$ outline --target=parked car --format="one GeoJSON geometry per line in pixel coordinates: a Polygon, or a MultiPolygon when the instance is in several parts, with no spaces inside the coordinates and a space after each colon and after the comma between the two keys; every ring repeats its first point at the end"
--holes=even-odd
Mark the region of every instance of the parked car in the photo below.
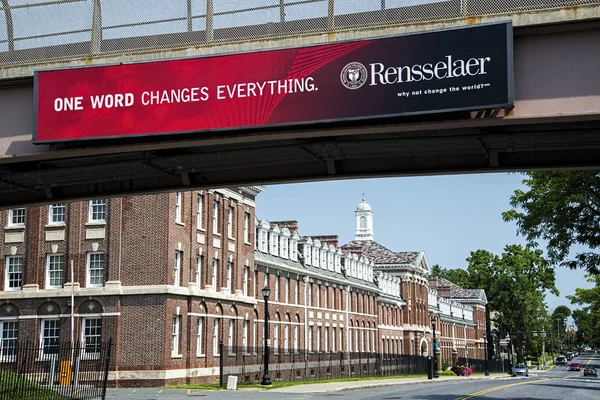
{"type": "Polygon", "coordinates": [[[569,367],[569,370],[572,371],[580,371],[581,369],[581,367],[579,363],[571,363],[569,367]]]}
{"type": "Polygon", "coordinates": [[[592,376],[597,377],[597,372],[594,368],[590,367],[586,367],[583,372],[584,376],[592,376]]]}
{"type": "Polygon", "coordinates": [[[561,355],[556,358],[556,364],[559,365],[565,365],[567,364],[567,360],[565,356],[564,356],[561,355]]]}
{"type": "Polygon", "coordinates": [[[524,364],[515,364],[513,367],[512,371],[512,375],[513,377],[520,376],[524,376],[528,377],[529,375],[528,369],[526,365],[524,364]]]}
{"type": "Polygon", "coordinates": [[[574,354],[570,352],[566,353],[565,355],[568,361],[570,361],[574,358],[574,354]]]}

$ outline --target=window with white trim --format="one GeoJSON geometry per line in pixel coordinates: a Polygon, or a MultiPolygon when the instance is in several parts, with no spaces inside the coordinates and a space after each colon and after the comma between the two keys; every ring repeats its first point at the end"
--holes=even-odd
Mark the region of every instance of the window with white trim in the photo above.
{"type": "Polygon", "coordinates": [[[317,285],[316,296],[316,307],[321,307],[321,285],[319,284],[317,285]]]}
{"type": "Polygon", "coordinates": [[[227,230],[228,238],[232,239],[233,237],[233,209],[232,207],[228,207],[227,216],[227,230]]]}
{"type": "Polygon", "coordinates": [[[266,287],[268,287],[269,283],[269,274],[267,273],[264,274],[264,279],[263,288],[266,287]]]}
{"type": "Polygon", "coordinates": [[[268,251],[267,246],[267,239],[268,235],[266,231],[262,230],[260,230],[260,249],[262,252],[266,252],[268,251]]]}
{"type": "Polygon", "coordinates": [[[59,348],[60,328],[60,321],[57,319],[50,320],[41,320],[41,330],[40,334],[41,352],[41,356],[49,356],[58,355],[59,348]]]}
{"type": "Polygon", "coordinates": [[[299,300],[299,291],[300,281],[296,280],[295,279],[294,291],[295,289],[294,298],[294,304],[298,304],[299,300]]]}
{"type": "Polygon", "coordinates": [[[47,256],[46,279],[46,289],[53,289],[62,288],[63,282],[64,255],[60,254],[51,254],[47,256]]]}
{"type": "Polygon", "coordinates": [[[217,259],[213,259],[212,264],[211,280],[211,284],[213,288],[216,288],[217,284],[217,277],[218,265],[218,261],[217,259]]]}
{"type": "Polygon", "coordinates": [[[25,222],[25,208],[19,208],[15,209],[9,209],[8,226],[11,227],[15,227],[24,226],[25,222]]]}
{"type": "Polygon", "coordinates": [[[86,287],[102,287],[104,283],[104,274],[105,254],[97,252],[87,253],[87,280],[86,287]]]}
{"type": "Polygon", "coordinates": [[[85,356],[89,357],[99,357],[101,348],[101,318],[84,318],[82,321],[82,342],[84,345],[85,356]]]}
{"type": "Polygon", "coordinates": [[[106,200],[102,199],[93,200],[89,201],[88,212],[88,222],[93,223],[104,223],[106,220],[106,200]]]}
{"type": "Polygon", "coordinates": [[[249,322],[248,320],[244,320],[243,322],[242,343],[242,349],[243,353],[247,353],[248,347],[248,326],[249,322]]]}
{"type": "Polygon", "coordinates": [[[197,357],[200,357],[204,355],[203,350],[203,343],[204,321],[204,317],[199,317],[197,323],[197,330],[196,347],[196,351],[197,357]]]}
{"type": "Polygon", "coordinates": [[[249,230],[250,214],[245,212],[244,215],[244,229],[243,233],[244,237],[244,242],[246,243],[250,243],[249,230]]]}
{"type": "Polygon", "coordinates": [[[176,192],[175,203],[175,221],[178,222],[182,222],[182,192],[176,192]]]}
{"type": "Polygon", "coordinates": [[[299,332],[298,325],[294,325],[294,335],[293,339],[294,343],[293,342],[294,349],[294,353],[297,354],[299,350],[299,332]]]}
{"type": "Polygon", "coordinates": [[[289,293],[290,279],[289,277],[285,279],[285,290],[284,295],[285,293],[284,301],[286,304],[289,303],[289,293]]]}
{"type": "Polygon", "coordinates": [[[329,343],[329,327],[325,327],[324,347],[324,351],[327,353],[329,350],[328,341],[329,343]]]}
{"type": "Polygon", "coordinates": [[[203,261],[203,256],[197,256],[196,258],[195,277],[195,282],[200,288],[201,282],[201,272],[203,261]]]}
{"type": "Polygon", "coordinates": [[[234,347],[233,349],[234,341],[234,320],[230,318],[229,322],[228,337],[228,350],[230,354],[234,353],[234,347]]]}
{"type": "Polygon", "coordinates": [[[321,352],[321,331],[322,327],[320,326],[317,327],[316,346],[316,352],[319,353],[321,352]]]}
{"type": "Polygon", "coordinates": [[[174,356],[179,355],[179,348],[180,326],[180,316],[173,316],[172,319],[172,332],[171,351],[171,355],[174,356]]]}
{"type": "Polygon", "coordinates": [[[232,274],[233,264],[230,262],[228,262],[227,265],[226,274],[227,272],[227,279],[226,284],[227,290],[228,288],[231,294],[232,288],[232,274]]]}
{"type": "Polygon", "coordinates": [[[0,321],[0,362],[13,360],[16,356],[17,352],[18,334],[18,321],[0,321]]]}
{"type": "Polygon", "coordinates": [[[337,329],[336,327],[332,327],[332,335],[331,340],[332,338],[331,345],[331,351],[334,352],[336,351],[336,334],[337,329]]]}
{"type": "Polygon", "coordinates": [[[284,326],[284,333],[283,331],[284,339],[284,353],[287,354],[289,353],[289,322],[288,320],[286,324],[284,326]]]}
{"type": "Polygon", "coordinates": [[[279,340],[278,342],[279,336],[279,325],[277,322],[273,327],[273,344],[274,354],[279,354],[279,340]]]}
{"type": "Polygon", "coordinates": [[[280,252],[280,256],[284,258],[291,258],[289,257],[288,248],[288,238],[283,236],[281,238],[280,252]]]}
{"type": "Polygon", "coordinates": [[[308,351],[311,352],[312,352],[313,348],[312,342],[313,332],[313,326],[311,325],[308,330],[308,341],[307,339],[308,345],[308,351]]]}
{"type": "Polygon", "coordinates": [[[203,212],[204,196],[202,195],[198,195],[197,200],[197,216],[196,214],[197,229],[202,230],[203,228],[203,212]]]}
{"type": "Polygon", "coordinates": [[[278,236],[277,234],[273,233],[271,233],[271,248],[270,253],[277,256],[279,255],[278,236]]]}
{"type": "Polygon", "coordinates": [[[218,356],[220,355],[219,350],[219,342],[218,338],[219,324],[220,319],[216,318],[218,319],[214,319],[213,326],[213,354],[214,356],[218,356]]]}
{"type": "Polygon", "coordinates": [[[214,201],[213,204],[212,227],[212,229],[214,234],[218,234],[218,221],[219,203],[216,201],[214,201]]]}
{"type": "Polygon", "coordinates": [[[280,278],[279,276],[275,276],[275,286],[274,297],[273,301],[278,302],[279,302],[279,284],[280,278]]]}
{"type": "Polygon", "coordinates": [[[244,296],[248,296],[248,293],[249,267],[247,266],[244,267],[243,278],[243,292],[244,296]]]}
{"type": "Polygon", "coordinates": [[[180,251],[175,251],[174,266],[174,280],[173,282],[174,286],[180,286],[181,276],[181,268],[182,252],[180,251]]]}
{"type": "Polygon", "coordinates": [[[54,225],[64,224],[66,219],[66,204],[53,204],[49,206],[49,224],[54,225]]]}
{"type": "Polygon", "coordinates": [[[344,351],[344,343],[343,339],[344,331],[343,327],[340,327],[339,336],[339,349],[340,351],[344,351]]]}
{"type": "Polygon", "coordinates": [[[22,286],[23,270],[23,256],[6,256],[5,290],[21,290],[22,286]]]}

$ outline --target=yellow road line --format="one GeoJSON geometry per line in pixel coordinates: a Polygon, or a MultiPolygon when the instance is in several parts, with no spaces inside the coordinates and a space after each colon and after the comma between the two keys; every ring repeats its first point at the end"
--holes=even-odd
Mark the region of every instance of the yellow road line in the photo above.
{"type": "Polygon", "coordinates": [[[592,355],[590,359],[588,361],[585,366],[586,367],[594,360],[594,356],[592,355]]]}
{"type": "Polygon", "coordinates": [[[531,384],[549,381],[557,378],[547,378],[547,379],[532,381],[523,382],[503,385],[490,388],[477,392],[461,397],[460,397],[455,400],[465,400],[485,394],[495,391],[511,387],[522,385],[531,384]]]}

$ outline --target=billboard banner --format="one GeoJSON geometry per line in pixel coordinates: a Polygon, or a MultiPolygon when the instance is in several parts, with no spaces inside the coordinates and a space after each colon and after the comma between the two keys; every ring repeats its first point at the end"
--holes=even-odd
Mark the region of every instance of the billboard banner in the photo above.
{"type": "Polygon", "coordinates": [[[512,24],[498,23],[449,30],[294,48],[171,60],[41,71],[35,72],[34,143],[41,143],[183,133],[204,133],[217,130],[285,126],[304,126],[315,122],[345,121],[513,106],[512,24]]]}

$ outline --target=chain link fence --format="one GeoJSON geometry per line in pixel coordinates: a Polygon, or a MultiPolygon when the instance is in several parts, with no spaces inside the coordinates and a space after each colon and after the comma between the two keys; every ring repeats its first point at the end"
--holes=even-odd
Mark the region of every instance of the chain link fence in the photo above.
{"type": "Polygon", "coordinates": [[[552,8],[600,3],[596,0],[355,0],[170,0],[166,2],[162,0],[0,0],[0,66],[23,65],[47,61],[67,60],[101,55],[118,54],[160,49],[166,49],[276,37],[283,37],[309,33],[322,33],[355,28],[442,20],[467,16],[488,15],[510,12],[522,12],[552,8]]]}

